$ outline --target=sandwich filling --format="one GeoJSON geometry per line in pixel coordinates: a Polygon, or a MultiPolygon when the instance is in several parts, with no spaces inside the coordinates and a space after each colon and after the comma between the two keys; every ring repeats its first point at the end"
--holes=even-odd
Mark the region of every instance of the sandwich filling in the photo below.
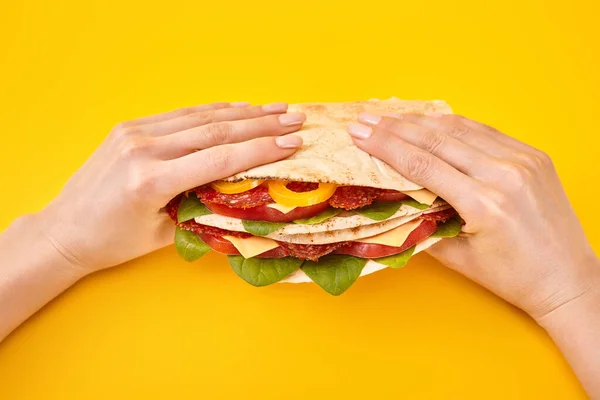
{"type": "MultiPolygon", "coordinates": [[[[326,273],[333,273],[355,259],[364,266],[369,259],[396,267],[404,265],[413,253],[416,245],[433,236],[446,237],[456,235],[460,229],[455,210],[447,207],[428,208],[436,200],[424,190],[414,196],[431,203],[420,203],[407,193],[369,187],[325,185],[316,183],[269,181],[243,181],[234,183],[218,182],[191,190],[175,198],[167,205],[166,210],[177,225],[176,248],[187,261],[193,261],[211,250],[227,255],[234,271],[249,283],[260,286],[277,282],[300,269],[329,293],[341,294],[359,277],[362,268],[353,270],[354,279],[342,284],[337,283],[334,288],[314,277],[323,275],[323,266],[328,265],[326,273]],[[357,233],[355,239],[314,244],[311,234],[295,236],[308,238],[303,243],[295,243],[266,237],[290,224],[326,224],[328,220],[345,211],[346,218],[352,218],[352,212],[368,218],[379,224],[394,215],[402,205],[413,209],[406,222],[377,234],[364,237],[357,233]],[[201,223],[203,217],[209,214],[242,220],[243,231],[226,229],[201,223]],[[238,193],[223,193],[232,190],[233,185],[238,193]]],[[[361,227],[350,228],[358,233],[361,227]]]]}

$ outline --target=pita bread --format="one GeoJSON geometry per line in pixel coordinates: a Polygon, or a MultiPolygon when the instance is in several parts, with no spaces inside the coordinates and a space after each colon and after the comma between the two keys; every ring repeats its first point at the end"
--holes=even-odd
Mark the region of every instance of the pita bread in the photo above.
{"type": "Polygon", "coordinates": [[[442,100],[428,101],[408,101],[394,98],[387,100],[376,100],[342,103],[315,103],[290,105],[289,112],[304,112],[307,116],[307,120],[302,130],[294,134],[303,137],[304,146],[288,159],[257,167],[230,177],[227,181],[237,181],[245,179],[277,179],[308,182],[327,182],[342,185],[352,185],[404,191],[421,189],[422,187],[410,181],[383,162],[356,147],[347,131],[348,124],[356,122],[359,113],[368,112],[380,114],[389,113],[418,113],[431,112],[452,113],[451,107],[442,100]]]}
{"type": "MultiPolygon", "coordinates": [[[[312,233],[298,234],[290,234],[284,233],[286,226],[264,237],[287,243],[306,244],[326,244],[359,239],[376,235],[395,228],[408,222],[424,214],[434,212],[442,211],[451,207],[445,203],[442,205],[422,211],[413,208],[416,212],[410,214],[379,222],[360,216],[372,222],[366,225],[358,225],[348,228],[333,230],[320,230],[312,233]]],[[[201,224],[213,226],[224,229],[242,232],[246,232],[242,224],[241,220],[212,214],[207,216],[197,217],[195,220],[201,224]]]]}
{"type": "MultiPolygon", "coordinates": [[[[314,283],[302,270],[303,269],[299,269],[293,273],[279,282],[280,283],[314,283]]],[[[380,264],[373,260],[369,260],[361,272],[360,277],[376,272],[388,267],[386,266],[388,265],[380,264]]],[[[441,240],[443,238],[434,237],[430,237],[421,242],[416,245],[413,255],[425,250],[441,240]]]]}
{"type": "MultiPolygon", "coordinates": [[[[373,220],[369,218],[353,212],[344,211],[339,214],[321,223],[309,225],[307,224],[289,224],[272,233],[275,235],[297,235],[354,228],[360,226],[372,225],[382,222],[373,220]]],[[[246,232],[242,223],[242,220],[217,214],[209,214],[194,218],[197,223],[215,227],[232,231],[246,232]]],[[[398,211],[387,220],[393,219],[407,215],[419,213],[423,211],[428,212],[442,206],[448,204],[443,201],[438,199],[426,210],[420,210],[403,204],[398,211]]]]}

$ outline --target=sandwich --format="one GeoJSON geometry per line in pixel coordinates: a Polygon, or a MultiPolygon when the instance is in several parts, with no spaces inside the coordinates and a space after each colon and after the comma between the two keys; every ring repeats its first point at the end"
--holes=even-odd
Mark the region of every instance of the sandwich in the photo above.
{"type": "Polygon", "coordinates": [[[289,158],[245,171],[223,180],[189,190],[170,201],[165,209],[176,224],[175,245],[179,254],[187,261],[195,261],[211,250],[227,255],[229,263],[236,274],[251,285],[264,286],[280,282],[313,282],[332,295],[341,295],[360,277],[387,267],[402,268],[413,255],[443,239],[455,236],[460,232],[462,221],[451,206],[428,190],[410,181],[386,164],[355,146],[347,131],[347,125],[355,120],[360,112],[384,113],[422,113],[429,112],[452,113],[450,108],[444,101],[406,101],[393,98],[385,101],[375,100],[344,103],[318,103],[290,105],[289,112],[303,112],[308,116],[304,127],[297,134],[305,140],[302,148],[289,158]]]}

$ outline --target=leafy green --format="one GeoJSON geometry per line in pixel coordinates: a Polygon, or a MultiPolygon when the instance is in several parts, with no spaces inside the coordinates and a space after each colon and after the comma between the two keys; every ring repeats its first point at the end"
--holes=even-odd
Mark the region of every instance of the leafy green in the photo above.
{"type": "Polygon", "coordinates": [[[461,231],[461,224],[460,220],[456,217],[445,222],[439,225],[437,231],[430,237],[435,237],[448,238],[457,236],[461,231]]]}
{"type": "Polygon", "coordinates": [[[294,220],[293,222],[297,224],[306,224],[310,225],[320,223],[339,214],[343,210],[336,208],[330,207],[315,216],[309,218],[294,220]]]}
{"type": "Polygon", "coordinates": [[[177,226],[175,234],[175,246],[178,253],[184,260],[191,262],[200,258],[212,249],[209,246],[201,240],[199,236],[189,231],[183,230],[178,227],[177,226]]]}
{"type": "Polygon", "coordinates": [[[392,268],[400,268],[405,266],[413,254],[416,246],[414,246],[401,253],[395,255],[374,259],[375,262],[388,266],[392,268]]]}
{"type": "Polygon", "coordinates": [[[322,288],[329,293],[336,296],[345,292],[358,278],[368,260],[346,255],[329,255],[319,259],[318,263],[307,261],[300,267],[307,276],[322,288]]]}
{"type": "Polygon", "coordinates": [[[178,210],[177,214],[177,218],[179,223],[184,222],[203,215],[212,214],[212,213],[204,204],[199,201],[194,193],[190,193],[189,196],[182,196],[178,210]]]}
{"type": "Polygon", "coordinates": [[[403,200],[399,201],[404,205],[407,205],[411,207],[416,208],[420,210],[424,210],[430,207],[429,205],[420,203],[415,200],[411,199],[406,199],[408,200],[403,200]]]}
{"type": "Polygon", "coordinates": [[[357,213],[373,220],[380,221],[384,220],[392,216],[398,211],[402,204],[402,202],[376,202],[372,204],[353,211],[357,213]]]}
{"type": "Polygon", "coordinates": [[[265,236],[279,229],[288,223],[269,222],[265,221],[260,221],[242,220],[242,223],[245,230],[250,233],[257,236],[265,236]]]}
{"type": "Polygon", "coordinates": [[[241,256],[228,256],[229,263],[236,274],[253,286],[266,286],[277,282],[294,272],[299,268],[303,261],[293,257],[278,258],[270,259],[252,258],[246,259],[241,256]]]}
{"type": "Polygon", "coordinates": [[[429,205],[420,203],[412,199],[403,200],[394,202],[376,202],[369,205],[352,211],[357,213],[373,220],[380,221],[388,219],[398,211],[403,204],[420,210],[424,210],[430,207],[429,205]]]}

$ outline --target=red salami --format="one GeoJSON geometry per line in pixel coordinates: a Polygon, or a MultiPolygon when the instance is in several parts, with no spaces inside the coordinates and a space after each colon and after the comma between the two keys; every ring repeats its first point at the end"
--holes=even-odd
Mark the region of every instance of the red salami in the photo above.
{"type": "Polygon", "coordinates": [[[369,205],[378,197],[380,190],[375,188],[355,186],[342,186],[337,188],[333,196],[329,200],[331,206],[337,208],[342,208],[347,210],[351,210],[369,205]]]}
{"type": "Polygon", "coordinates": [[[286,185],[286,187],[290,190],[296,192],[306,192],[315,190],[319,187],[319,183],[305,182],[291,182],[286,185]]]}
{"type": "Polygon", "coordinates": [[[449,219],[455,216],[458,213],[452,208],[446,210],[430,213],[424,214],[420,217],[424,220],[429,221],[435,221],[444,222],[449,219]]]}
{"type": "Polygon", "coordinates": [[[243,232],[231,231],[215,227],[199,224],[192,219],[178,224],[181,229],[187,230],[193,232],[197,234],[209,234],[217,236],[232,236],[242,238],[247,238],[253,236],[251,233],[243,232]]]}
{"type": "Polygon", "coordinates": [[[286,250],[289,256],[291,256],[305,260],[318,261],[319,258],[332,252],[341,247],[348,245],[351,242],[342,242],[327,244],[318,245],[304,244],[298,244],[279,242],[280,247],[286,250]]]}
{"type": "Polygon", "coordinates": [[[236,194],[225,194],[218,192],[209,186],[205,186],[198,188],[195,190],[198,197],[203,203],[209,203],[222,204],[232,208],[250,208],[274,202],[265,186],[262,185],[248,191],[236,194]]]}
{"type": "Polygon", "coordinates": [[[176,223],[178,222],[177,215],[177,213],[181,199],[182,195],[178,195],[168,203],[165,207],[165,209],[170,218],[176,223]]]}
{"type": "Polygon", "coordinates": [[[381,202],[393,202],[409,199],[411,197],[399,191],[386,189],[379,189],[378,197],[374,201],[381,202]]]}

